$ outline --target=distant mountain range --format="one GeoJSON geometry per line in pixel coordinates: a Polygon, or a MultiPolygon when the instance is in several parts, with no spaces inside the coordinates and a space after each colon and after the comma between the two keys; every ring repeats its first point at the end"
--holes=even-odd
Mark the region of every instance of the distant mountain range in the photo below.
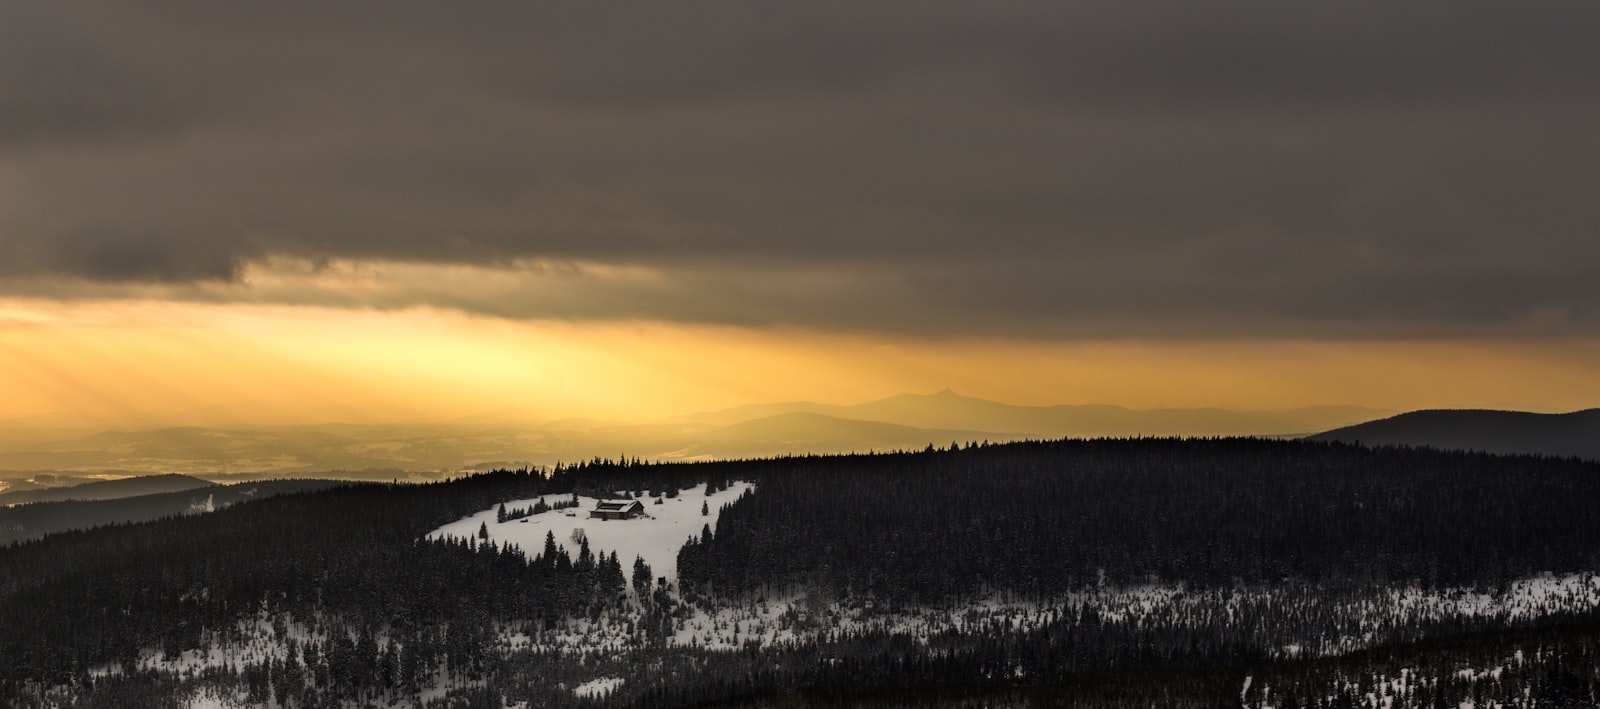
{"type": "Polygon", "coordinates": [[[106,499],[196,489],[207,485],[288,477],[424,482],[463,472],[622,457],[677,461],[919,449],[969,442],[1074,437],[1233,436],[1308,437],[1312,439],[1600,458],[1600,409],[1558,415],[1495,411],[1419,411],[1381,419],[1389,412],[1346,405],[1262,412],[1209,408],[1138,410],[1106,405],[1018,406],[946,392],[924,395],[902,395],[851,406],[796,402],[753,405],[641,423],[565,419],[529,425],[495,423],[503,414],[486,415],[482,421],[409,426],[340,424],[241,428],[176,427],[146,431],[115,431],[0,440],[0,505],[67,499],[106,499]],[[103,482],[90,477],[147,476],[177,472],[185,474],[103,482]]]}
{"type": "Polygon", "coordinates": [[[754,405],[642,423],[571,419],[519,425],[505,412],[432,425],[329,425],[234,428],[180,427],[143,431],[115,431],[0,441],[0,491],[9,477],[15,489],[47,487],[90,472],[122,475],[181,472],[212,481],[338,473],[338,477],[368,479],[417,478],[398,471],[433,477],[458,471],[627,456],[656,460],[683,460],[911,449],[988,440],[998,442],[1030,438],[1164,436],[1299,435],[1367,420],[1390,412],[1354,407],[1320,407],[1267,412],[1248,412],[1214,408],[1137,410],[1105,405],[1020,406],[944,392],[927,395],[903,395],[851,406],[800,402],[754,405]]]}
{"type": "Polygon", "coordinates": [[[1549,414],[1509,411],[1481,410],[1423,410],[1340,428],[1311,436],[1310,440],[1354,442],[1370,445],[1404,445],[1510,454],[1532,454],[1600,460],[1600,408],[1563,414],[1549,414]]]}
{"type": "Polygon", "coordinates": [[[695,458],[759,457],[779,452],[798,453],[821,452],[865,452],[879,450],[918,450],[930,445],[942,447],[951,443],[1020,438],[1018,434],[999,434],[983,431],[915,427],[879,421],[848,419],[808,412],[790,412],[740,422],[708,431],[685,451],[695,458]]]}
{"type": "Polygon", "coordinates": [[[917,428],[996,432],[1037,437],[1223,436],[1234,435],[1282,436],[1304,434],[1366,420],[1389,412],[1376,409],[1350,406],[1326,406],[1262,412],[1242,411],[1218,408],[1176,408],[1139,410],[1109,405],[1022,406],[963,396],[947,390],[931,395],[905,394],[863,404],[842,406],[803,402],[752,405],[681,417],[677,421],[724,426],[782,414],[811,413],[845,419],[888,423],[917,428]]]}

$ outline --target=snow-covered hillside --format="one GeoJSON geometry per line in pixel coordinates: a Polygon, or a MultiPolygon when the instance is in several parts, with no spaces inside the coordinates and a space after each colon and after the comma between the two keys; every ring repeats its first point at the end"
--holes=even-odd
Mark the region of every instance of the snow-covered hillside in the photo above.
{"type": "MultiPolygon", "coordinates": [[[[427,535],[429,539],[450,538],[478,539],[480,530],[487,530],[487,540],[499,545],[513,544],[529,556],[541,553],[547,534],[554,532],[555,541],[575,557],[579,545],[573,541],[575,530],[582,529],[594,554],[616,552],[624,568],[630,568],[636,555],[643,557],[656,576],[665,576],[670,583],[676,583],[678,550],[692,537],[697,537],[708,525],[714,530],[722,507],[733,502],[754,487],[750,483],[734,482],[729,487],[707,495],[705,484],[679,492],[676,497],[661,498],[660,505],[650,498],[639,499],[644,505],[644,516],[625,520],[590,519],[589,514],[599,499],[578,495],[579,505],[572,508],[550,511],[504,522],[497,521],[498,506],[443,526],[427,535]]],[[[505,501],[505,508],[516,509],[534,506],[540,498],[505,501]]],[[[544,501],[551,503],[571,498],[564,496],[547,496],[544,501]]]]}
{"type": "MultiPolygon", "coordinates": [[[[1451,628],[1514,627],[1544,617],[1600,609],[1600,578],[1592,574],[1540,575],[1490,589],[1398,587],[1333,590],[1312,584],[1212,587],[1157,582],[1133,587],[1099,586],[1052,598],[1021,597],[996,587],[977,597],[931,606],[903,605],[826,586],[773,588],[749,597],[728,598],[678,588],[677,556],[684,543],[716,525],[723,508],[756,490],[750,483],[738,482],[709,493],[705,485],[678,491],[674,497],[640,498],[645,515],[625,521],[589,517],[600,499],[580,496],[574,506],[498,521],[501,503],[428,532],[428,539],[465,539],[539,555],[549,534],[573,556],[584,538],[595,555],[615,552],[626,569],[638,555],[669,583],[658,592],[593,607],[589,612],[550,618],[500,617],[486,621],[482,649],[513,667],[520,662],[543,663],[531,677],[547,693],[585,703],[642,687],[641,660],[680,662],[691,671],[750,652],[846,654],[859,638],[896,638],[933,655],[987,637],[1127,626],[1167,635],[1198,628],[1229,637],[1247,637],[1267,654],[1287,660],[1334,656],[1406,641],[1429,623],[1451,628]]],[[[213,689],[205,678],[220,668],[275,668],[324,656],[361,630],[337,617],[272,615],[265,612],[203,637],[204,650],[167,654],[159,647],[146,648],[131,668],[164,673],[192,687],[191,707],[285,706],[250,702],[244,689],[213,689]]],[[[389,690],[373,695],[389,706],[419,709],[480,686],[482,679],[462,674],[457,665],[439,661],[426,667],[411,693],[389,690]]],[[[1238,695],[1249,706],[1277,707],[1282,682],[1258,674],[1238,695]]],[[[383,625],[372,629],[374,648],[396,648],[403,658],[413,641],[383,625]]],[[[1389,676],[1389,689],[1374,692],[1368,705],[1380,709],[1386,696],[1410,696],[1411,675],[1389,676]]],[[[512,513],[539,505],[541,498],[505,500],[503,506],[512,513]]],[[[1030,670],[1019,663],[994,670],[1009,679],[1027,677],[1030,670]]],[[[127,672],[126,664],[92,668],[99,679],[127,672]]],[[[542,498],[546,505],[571,502],[570,494],[542,498]]],[[[316,679],[306,686],[323,687],[330,680],[316,679]]]]}

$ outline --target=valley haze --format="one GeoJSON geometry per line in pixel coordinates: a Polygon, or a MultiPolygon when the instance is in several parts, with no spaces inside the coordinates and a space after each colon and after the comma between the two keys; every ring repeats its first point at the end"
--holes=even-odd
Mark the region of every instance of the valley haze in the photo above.
{"type": "Polygon", "coordinates": [[[1278,411],[1240,411],[1217,408],[1136,410],[1106,405],[1016,406],[944,391],[929,395],[904,395],[853,405],[794,402],[752,405],[636,423],[570,418],[520,425],[511,411],[430,425],[325,425],[221,428],[189,427],[92,433],[13,427],[0,442],[0,479],[11,479],[12,490],[32,484],[66,483],[90,477],[181,472],[219,480],[307,475],[382,480],[525,466],[550,467],[560,463],[621,456],[660,461],[687,461],[811,454],[907,450],[960,443],[1070,437],[1303,435],[1376,418],[1388,412],[1352,406],[1326,406],[1278,411]]]}

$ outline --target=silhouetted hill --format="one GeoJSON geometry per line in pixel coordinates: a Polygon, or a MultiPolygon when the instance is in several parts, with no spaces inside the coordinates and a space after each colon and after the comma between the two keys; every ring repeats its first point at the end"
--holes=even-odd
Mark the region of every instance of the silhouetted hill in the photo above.
{"type": "Polygon", "coordinates": [[[215,486],[210,482],[182,474],[166,474],[136,477],[117,480],[91,482],[73,486],[23,490],[0,494],[0,505],[12,505],[37,502],[110,500],[131,497],[184,491],[215,486]]]}
{"type": "Polygon", "coordinates": [[[1309,440],[1355,442],[1372,445],[1404,445],[1512,454],[1535,454],[1600,460],[1600,408],[1563,414],[1549,414],[1509,411],[1479,410],[1423,410],[1337,429],[1310,436],[1309,440]]]}

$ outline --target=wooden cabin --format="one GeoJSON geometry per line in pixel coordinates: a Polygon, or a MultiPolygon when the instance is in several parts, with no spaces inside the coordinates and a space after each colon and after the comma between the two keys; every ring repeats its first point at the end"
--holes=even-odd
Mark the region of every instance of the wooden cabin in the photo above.
{"type": "Polygon", "coordinates": [[[637,500],[629,499],[621,500],[599,500],[590,513],[590,518],[610,520],[634,518],[644,513],[644,505],[637,500]]]}

